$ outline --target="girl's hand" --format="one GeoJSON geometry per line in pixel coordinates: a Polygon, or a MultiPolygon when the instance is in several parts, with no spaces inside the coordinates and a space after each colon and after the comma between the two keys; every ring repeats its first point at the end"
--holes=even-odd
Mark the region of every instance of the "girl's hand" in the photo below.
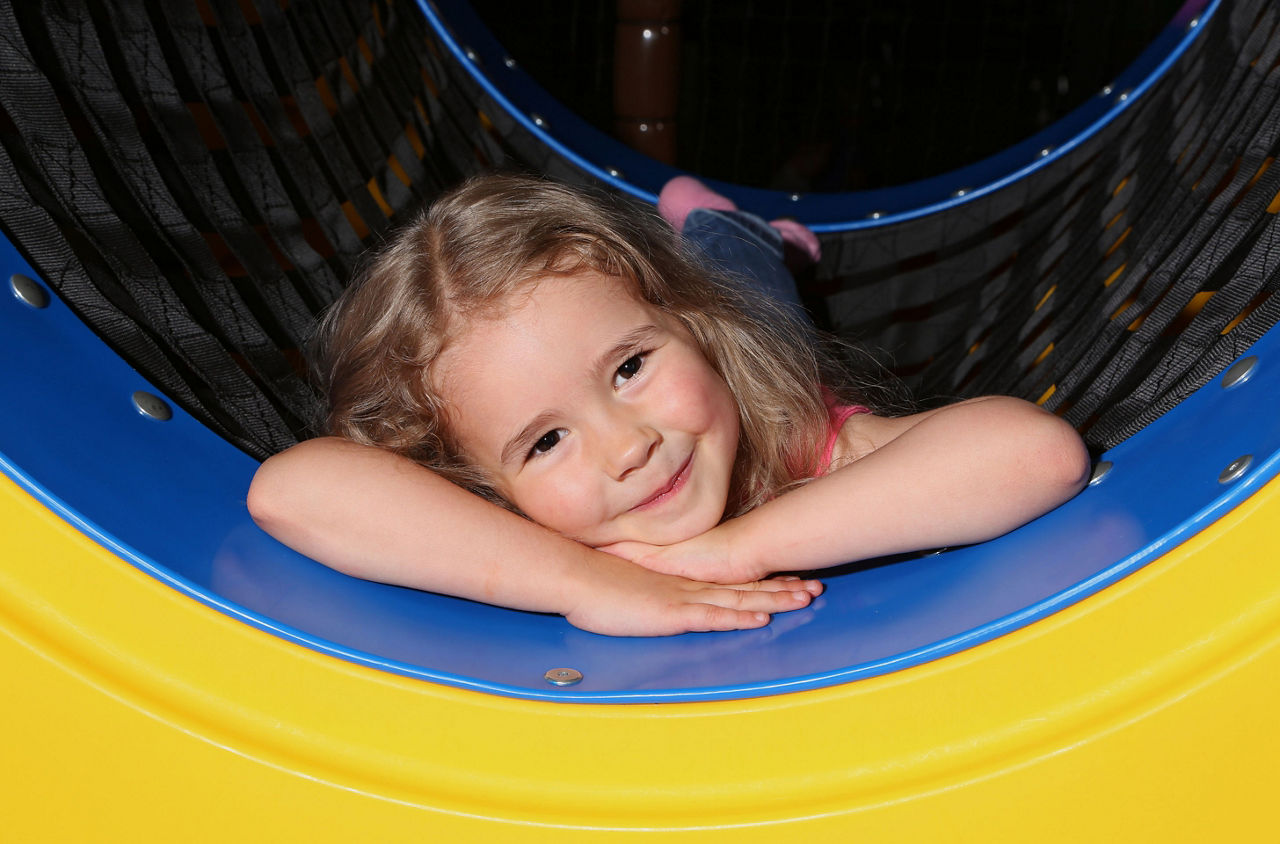
{"type": "Polygon", "coordinates": [[[631,561],[647,569],[688,578],[719,583],[740,583],[759,580],[777,569],[767,568],[735,548],[734,540],[734,522],[730,520],[702,534],[672,545],[660,546],[631,541],[616,543],[597,549],[631,561]]]}
{"type": "Polygon", "coordinates": [[[573,626],[594,632],[617,636],[662,636],[686,632],[759,628],[769,623],[771,614],[804,608],[822,591],[821,583],[790,578],[724,584],[701,582],[645,569],[618,558],[615,564],[606,563],[597,567],[576,606],[564,615],[573,626]]]}
{"type": "Polygon", "coordinates": [[[249,509],[260,526],[296,550],[349,575],[527,611],[561,614],[577,627],[612,635],[667,635],[690,631],[754,628],[768,624],[771,614],[805,607],[821,589],[820,584],[797,581],[750,582],[757,578],[741,577],[728,586],[688,580],[655,572],[566,538],[484,500],[396,454],[334,438],[317,438],[301,443],[267,460],[259,470],[249,494],[249,509]]]}

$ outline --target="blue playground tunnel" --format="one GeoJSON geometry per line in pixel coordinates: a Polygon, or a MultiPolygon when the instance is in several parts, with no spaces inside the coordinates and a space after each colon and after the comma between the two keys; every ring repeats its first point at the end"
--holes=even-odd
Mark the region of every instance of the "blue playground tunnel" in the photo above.
{"type": "Polygon", "coordinates": [[[395,840],[431,833],[472,840],[692,834],[735,841],[862,835],[877,840],[1115,839],[1258,838],[1280,750],[1271,715],[1280,696],[1276,382],[1280,185],[1280,18],[1272,3],[1192,0],[1115,84],[1036,136],[961,170],[891,190],[803,196],[718,184],[745,208],[806,221],[824,237],[824,257],[810,291],[833,329],[891,351],[904,377],[930,396],[1008,391],[1039,402],[1077,424],[1098,456],[1093,484],[1068,505],[992,543],[840,569],[818,603],[755,631],[626,641],[581,632],[563,620],[350,579],[280,546],[251,524],[243,500],[257,461],[303,436],[311,395],[296,363],[309,326],[369,245],[407,210],[472,171],[512,165],[649,198],[672,171],[583,126],[514,65],[464,4],[210,3],[178,8],[126,3],[4,7],[0,221],[6,294],[0,298],[5,411],[0,417],[0,636],[10,757],[0,807],[16,841],[121,838],[395,840]]]}

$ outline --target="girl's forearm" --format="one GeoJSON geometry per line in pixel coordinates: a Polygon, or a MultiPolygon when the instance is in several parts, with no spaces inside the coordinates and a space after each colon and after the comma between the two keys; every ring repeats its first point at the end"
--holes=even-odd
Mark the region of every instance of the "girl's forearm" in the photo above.
{"type": "Polygon", "coordinates": [[[660,574],[564,538],[472,494],[398,455],[334,438],[307,441],[267,460],[258,471],[249,490],[248,507],[257,524],[281,542],[335,569],[357,577],[461,597],[515,609],[562,614],[579,627],[612,635],[665,635],[694,630],[719,630],[758,627],[768,622],[771,613],[803,608],[822,587],[813,581],[777,581],[721,586],[660,574]]]}
{"type": "Polygon", "coordinates": [[[561,613],[572,599],[565,594],[570,565],[591,550],[558,536],[473,495],[398,455],[332,437],[306,441],[266,461],[256,474],[247,497],[251,515],[262,528],[288,546],[348,575],[527,610],[561,613]]]}
{"type": "Polygon", "coordinates": [[[906,551],[979,542],[999,536],[1063,503],[1084,487],[1090,462],[1080,438],[1065,422],[1025,402],[994,397],[955,405],[922,416],[919,420],[859,419],[871,438],[883,437],[888,441],[852,463],[776,499],[730,523],[735,552],[751,558],[744,571],[805,570],[906,551]]]}

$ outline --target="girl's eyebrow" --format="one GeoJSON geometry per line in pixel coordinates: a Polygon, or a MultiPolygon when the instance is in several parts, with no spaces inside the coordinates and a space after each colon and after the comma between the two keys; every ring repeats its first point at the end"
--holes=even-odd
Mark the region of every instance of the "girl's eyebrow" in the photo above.
{"type": "MultiPolygon", "coordinates": [[[[613,346],[597,357],[589,371],[589,375],[616,366],[618,358],[653,338],[659,332],[659,326],[652,324],[645,324],[626,332],[613,346]]],[[[550,411],[543,411],[506,442],[500,453],[499,460],[501,465],[506,465],[524,451],[525,444],[533,437],[541,434],[554,419],[555,414],[550,411]]]]}
{"type": "Polygon", "coordinates": [[[500,454],[500,464],[505,465],[509,463],[523,451],[526,443],[533,437],[541,434],[547,425],[551,424],[554,414],[550,411],[543,411],[506,442],[500,454]]]}
{"type": "Polygon", "coordinates": [[[621,337],[616,344],[607,350],[594,361],[590,371],[592,373],[614,368],[617,364],[618,358],[648,341],[659,331],[659,326],[652,324],[644,324],[628,332],[621,337]]]}

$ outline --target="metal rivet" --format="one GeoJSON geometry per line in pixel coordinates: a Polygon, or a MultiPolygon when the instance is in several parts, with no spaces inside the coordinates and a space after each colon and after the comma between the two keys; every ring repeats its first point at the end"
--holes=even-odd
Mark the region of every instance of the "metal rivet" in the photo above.
{"type": "Polygon", "coordinates": [[[583,675],[580,671],[570,668],[556,668],[545,671],[544,679],[551,684],[559,686],[567,686],[576,684],[582,681],[583,675]]]}
{"type": "Polygon", "coordinates": [[[38,282],[25,275],[15,273],[10,278],[10,286],[16,298],[28,306],[35,309],[42,309],[48,306],[50,302],[50,296],[47,290],[38,282]]]}
{"type": "Polygon", "coordinates": [[[1198,17],[1192,19],[1189,23],[1187,27],[1188,30],[1195,28],[1200,24],[1200,20],[1198,17]]]}
{"type": "Polygon", "coordinates": [[[789,200],[793,202],[798,202],[802,198],[800,193],[793,193],[789,195],[789,200]]]}
{"type": "Polygon", "coordinates": [[[173,412],[167,402],[161,398],[146,391],[139,390],[133,393],[132,398],[133,403],[138,412],[144,416],[159,421],[166,421],[172,418],[173,412]]]}
{"type": "Polygon", "coordinates": [[[1237,480],[1247,472],[1253,461],[1252,455],[1245,455],[1236,459],[1225,468],[1221,472],[1218,479],[1220,484],[1225,484],[1237,480]]]}
{"type": "Polygon", "coordinates": [[[617,179],[625,179],[625,174],[619,168],[613,167],[606,167],[606,173],[610,176],[617,179]]]}
{"type": "Polygon", "coordinates": [[[545,119],[540,115],[536,113],[530,113],[529,117],[535,126],[542,128],[546,128],[547,125],[545,119]]]}
{"type": "Polygon", "coordinates": [[[879,211],[874,211],[867,215],[867,219],[876,220],[881,219],[885,212],[879,211]]]}
{"type": "Polygon", "coordinates": [[[1101,482],[1113,469],[1113,463],[1110,461],[1099,461],[1093,468],[1089,484],[1089,486],[1093,486],[1101,482]]]}
{"type": "Polygon", "coordinates": [[[1039,150],[1038,156],[1042,158],[1046,157],[1052,153],[1055,148],[1051,146],[1047,146],[1039,150]]]}
{"type": "Polygon", "coordinates": [[[1105,97],[1110,95],[1114,89],[1113,85],[1107,85],[1101,90],[1101,95],[1105,97]]]}
{"type": "Polygon", "coordinates": [[[1229,388],[1246,382],[1250,377],[1255,369],[1258,362],[1257,356],[1251,355],[1234,362],[1224,373],[1221,384],[1223,388],[1229,388]]]}
{"type": "Polygon", "coordinates": [[[1120,102],[1126,101],[1132,93],[1132,89],[1126,89],[1117,96],[1117,100],[1120,102]]]}
{"type": "Polygon", "coordinates": [[[950,195],[954,198],[958,198],[966,196],[969,192],[971,188],[959,188],[950,195]]]}
{"type": "Polygon", "coordinates": [[[465,47],[464,50],[464,54],[471,62],[479,63],[479,56],[473,48],[465,47]]]}
{"type": "Polygon", "coordinates": [[[517,61],[513,57],[509,56],[505,56],[503,60],[503,64],[509,69],[515,69],[517,66],[517,61]]]}

